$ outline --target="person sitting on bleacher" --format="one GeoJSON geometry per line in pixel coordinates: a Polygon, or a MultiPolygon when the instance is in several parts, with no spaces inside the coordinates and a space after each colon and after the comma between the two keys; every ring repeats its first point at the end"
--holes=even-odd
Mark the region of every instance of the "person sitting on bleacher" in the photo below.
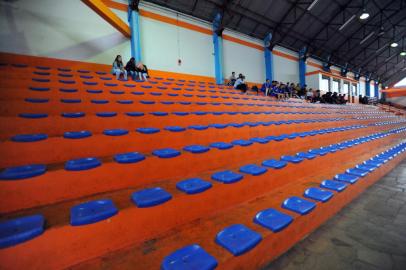
{"type": "Polygon", "coordinates": [[[136,80],[137,70],[135,63],[135,58],[133,57],[131,57],[129,61],[127,63],[125,67],[125,69],[129,75],[134,79],[132,80],[136,80]]]}
{"type": "Polygon", "coordinates": [[[270,92],[272,85],[269,79],[266,79],[266,82],[262,84],[261,89],[261,91],[266,95],[264,96],[268,96],[270,93],[270,92]]]}
{"type": "Polygon", "coordinates": [[[236,81],[235,73],[234,70],[229,78],[228,84],[226,85],[232,86],[234,85],[236,81]]]}
{"type": "Polygon", "coordinates": [[[240,90],[244,93],[247,91],[247,86],[245,82],[245,76],[244,76],[241,74],[239,74],[239,76],[236,81],[234,85],[234,87],[235,89],[240,90]]]}
{"type": "Polygon", "coordinates": [[[113,63],[112,72],[112,73],[116,75],[116,79],[118,80],[119,79],[121,74],[123,74],[124,80],[127,80],[127,72],[125,69],[123,64],[121,55],[117,55],[113,63]]]}
{"type": "Polygon", "coordinates": [[[136,66],[139,78],[139,80],[149,81],[146,79],[149,77],[148,73],[148,69],[147,68],[142,62],[138,62],[136,66]]]}

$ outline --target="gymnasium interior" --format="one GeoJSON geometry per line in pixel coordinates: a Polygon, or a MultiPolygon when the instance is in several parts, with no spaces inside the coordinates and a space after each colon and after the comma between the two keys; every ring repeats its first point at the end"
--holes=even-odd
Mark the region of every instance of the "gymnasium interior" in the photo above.
{"type": "Polygon", "coordinates": [[[86,270],[90,269],[173,270],[265,270],[406,269],[406,0],[53,0],[0,0],[0,270],[57,269],[86,270]]]}

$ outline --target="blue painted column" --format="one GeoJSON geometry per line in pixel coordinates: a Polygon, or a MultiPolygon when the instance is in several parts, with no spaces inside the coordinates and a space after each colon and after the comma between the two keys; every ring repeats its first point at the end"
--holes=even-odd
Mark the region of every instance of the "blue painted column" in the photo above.
{"type": "Polygon", "coordinates": [[[265,37],[264,42],[264,48],[265,68],[265,79],[270,79],[268,80],[273,81],[273,55],[271,46],[272,34],[270,33],[265,37]]]}
{"type": "Polygon", "coordinates": [[[378,82],[375,82],[374,85],[374,89],[375,97],[379,99],[379,86],[378,82]]]}
{"type": "Polygon", "coordinates": [[[222,17],[220,13],[218,13],[215,17],[214,21],[213,22],[213,39],[214,53],[215,75],[216,83],[218,84],[222,84],[224,83],[223,72],[223,60],[222,62],[223,56],[223,47],[222,32],[223,30],[221,25],[222,17]]]}
{"type": "Polygon", "coordinates": [[[300,51],[299,49],[299,82],[301,87],[303,87],[306,83],[306,61],[307,47],[303,47],[300,51]]]}
{"type": "MultiPolygon", "coordinates": [[[[128,14],[128,19],[131,31],[131,56],[134,57],[136,62],[137,62],[141,61],[141,46],[140,33],[139,16],[139,12],[138,10],[134,10],[129,7],[128,14]]],[[[129,0],[129,5],[131,2],[131,0],[129,0]]]]}
{"type": "Polygon", "coordinates": [[[370,97],[370,80],[366,79],[365,82],[365,95],[368,97],[370,97]]]}

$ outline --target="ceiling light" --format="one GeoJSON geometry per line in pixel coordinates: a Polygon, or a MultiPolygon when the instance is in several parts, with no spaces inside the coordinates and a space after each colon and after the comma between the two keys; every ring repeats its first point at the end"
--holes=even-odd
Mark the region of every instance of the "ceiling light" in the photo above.
{"type": "Polygon", "coordinates": [[[368,12],[366,12],[365,8],[362,13],[359,17],[361,20],[365,20],[366,19],[370,17],[368,16],[370,16],[368,12]]]}
{"type": "Polygon", "coordinates": [[[375,32],[374,31],[372,32],[362,40],[360,41],[360,45],[361,45],[367,41],[370,37],[372,37],[375,32]]]}
{"type": "Polygon", "coordinates": [[[406,56],[406,51],[403,51],[401,52],[400,53],[401,56],[406,56]]]}
{"type": "Polygon", "coordinates": [[[394,48],[398,46],[398,43],[394,42],[393,42],[389,45],[394,48]]]}
{"type": "Polygon", "coordinates": [[[316,5],[319,0],[314,0],[309,6],[307,9],[309,11],[316,5]]]}
{"type": "Polygon", "coordinates": [[[339,29],[339,31],[342,31],[356,16],[357,15],[352,15],[339,29]]]}

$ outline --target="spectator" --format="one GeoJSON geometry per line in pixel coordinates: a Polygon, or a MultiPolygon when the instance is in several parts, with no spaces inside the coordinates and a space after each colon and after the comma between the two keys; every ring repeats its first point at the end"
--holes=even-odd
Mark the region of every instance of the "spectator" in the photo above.
{"type": "Polygon", "coordinates": [[[132,80],[136,80],[137,70],[135,63],[135,58],[133,57],[131,57],[129,61],[127,63],[125,67],[125,69],[129,75],[134,79],[132,80]]]}
{"type": "Polygon", "coordinates": [[[230,75],[228,83],[229,86],[233,86],[235,84],[236,80],[235,72],[234,71],[231,73],[231,77],[230,75]]]}
{"type": "Polygon", "coordinates": [[[137,71],[139,76],[139,80],[145,79],[143,80],[148,81],[147,78],[149,77],[148,73],[148,69],[147,68],[142,62],[138,62],[136,66],[137,67],[137,71]]]}
{"type": "Polygon", "coordinates": [[[306,96],[306,100],[310,102],[312,101],[314,94],[313,95],[313,90],[311,87],[308,91],[307,89],[306,96]]]}
{"type": "Polygon", "coordinates": [[[245,82],[245,76],[244,76],[241,74],[239,74],[239,76],[236,81],[234,85],[234,87],[235,89],[240,90],[244,93],[247,91],[247,86],[245,82]]]}
{"type": "Polygon", "coordinates": [[[119,79],[121,74],[123,74],[124,80],[127,80],[127,72],[125,69],[123,64],[121,55],[117,55],[113,63],[112,73],[116,75],[116,79],[118,80],[119,79]]]}
{"type": "Polygon", "coordinates": [[[270,92],[272,85],[269,79],[266,79],[266,82],[262,85],[261,90],[263,93],[264,91],[265,96],[269,96],[267,95],[271,93],[270,92]]]}

